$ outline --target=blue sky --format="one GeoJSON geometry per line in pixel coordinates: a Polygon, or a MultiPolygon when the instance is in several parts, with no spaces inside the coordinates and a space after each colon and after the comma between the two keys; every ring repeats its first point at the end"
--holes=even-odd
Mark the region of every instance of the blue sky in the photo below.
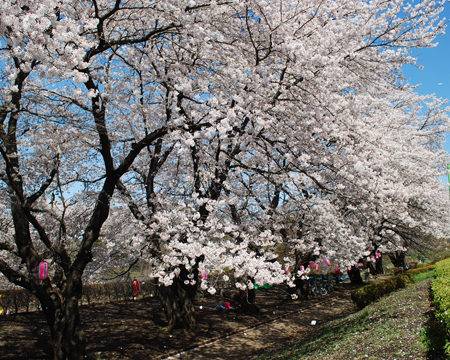
{"type": "MultiPolygon", "coordinates": [[[[450,100],[450,3],[447,3],[440,17],[445,17],[447,26],[445,35],[438,36],[435,41],[439,43],[437,47],[426,49],[418,49],[411,54],[418,59],[417,65],[422,65],[425,69],[419,69],[411,65],[403,66],[403,73],[412,85],[422,84],[416,91],[420,94],[436,94],[437,97],[445,98],[450,100]]],[[[450,153],[450,133],[448,133],[445,147],[448,153],[450,153]]],[[[446,178],[442,180],[447,182],[446,178]]]]}

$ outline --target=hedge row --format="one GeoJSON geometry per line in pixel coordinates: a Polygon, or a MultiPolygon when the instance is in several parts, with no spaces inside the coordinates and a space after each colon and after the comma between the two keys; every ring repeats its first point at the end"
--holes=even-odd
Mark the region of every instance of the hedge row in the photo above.
{"type": "Polygon", "coordinates": [[[37,298],[30,292],[26,290],[18,289],[16,290],[6,290],[0,291],[0,314],[6,315],[9,314],[15,314],[20,312],[24,312],[37,311],[39,308],[39,302],[37,298]]]}
{"type": "MultiPolygon", "coordinates": [[[[114,282],[102,284],[92,284],[83,286],[83,293],[81,301],[82,304],[86,304],[107,302],[119,300],[129,300],[132,296],[132,287],[131,282],[114,282]]],[[[145,297],[154,294],[155,290],[155,285],[151,279],[148,281],[140,282],[140,289],[139,296],[145,297]]]]}
{"type": "Polygon", "coordinates": [[[446,354],[450,359],[450,258],[437,262],[435,266],[435,271],[434,278],[431,285],[431,293],[434,305],[436,310],[435,315],[437,319],[445,324],[446,330],[446,341],[445,350],[446,354]]]}
{"type": "MultiPolygon", "coordinates": [[[[82,297],[80,301],[80,305],[85,304],[100,303],[121,300],[129,300],[132,296],[132,287],[131,282],[114,282],[102,284],[94,284],[84,285],[82,297]]],[[[40,305],[38,300],[30,291],[23,289],[16,289],[14,290],[4,290],[0,291],[0,314],[6,315],[9,314],[16,314],[22,312],[39,311],[40,305]]],[[[155,286],[150,278],[147,282],[140,282],[141,287],[140,296],[146,297],[154,294],[155,286]]]]}
{"type": "Polygon", "coordinates": [[[404,288],[408,284],[414,282],[414,275],[434,269],[433,265],[421,268],[412,269],[403,273],[365,286],[353,291],[351,294],[352,301],[361,309],[385,295],[390,293],[400,288],[404,288]]]}

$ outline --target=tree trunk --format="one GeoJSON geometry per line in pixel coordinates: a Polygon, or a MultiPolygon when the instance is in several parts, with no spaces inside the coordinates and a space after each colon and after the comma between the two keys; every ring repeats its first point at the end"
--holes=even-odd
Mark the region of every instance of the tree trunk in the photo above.
{"type": "Polygon", "coordinates": [[[66,299],[62,307],[56,309],[56,320],[54,326],[53,337],[54,359],[59,360],[67,359],[74,360],[80,360],[84,359],[86,344],[86,336],[81,326],[81,322],[78,305],[78,300],[76,296],[73,296],[68,299],[66,299]]]}
{"type": "Polygon", "coordinates": [[[354,266],[349,270],[348,271],[348,275],[350,279],[351,284],[358,285],[362,284],[363,282],[363,280],[360,274],[360,270],[354,266]]]}
{"type": "Polygon", "coordinates": [[[381,256],[375,261],[375,265],[372,264],[372,262],[369,262],[369,266],[370,274],[373,275],[383,274],[384,272],[383,266],[382,263],[382,256],[381,256]]]}
{"type": "Polygon", "coordinates": [[[388,255],[391,261],[395,268],[396,267],[402,269],[404,269],[405,265],[405,252],[401,251],[396,251],[395,253],[391,254],[388,255]]]}
{"type": "Polygon", "coordinates": [[[259,308],[256,304],[256,292],[255,288],[250,290],[244,291],[240,291],[238,300],[242,311],[247,314],[257,314],[260,312],[259,308]]]}
{"type": "Polygon", "coordinates": [[[381,253],[378,259],[376,259],[375,267],[376,273],[377,274],[384,274],[384,271],[382,261],[382,257],[381,253]]]}
{"type": "Polygon", "coordinates": [[[54,356],[54,360],[84,360],[86,344],[86,337],[81,325],[81,320],[79,310],[78,302],[81,297],[82,291],[81,279],[75,284],[66,284],[66,294],[61,298],[50,287],[46,292],[43,288],[38,288],[36,294],[41,304],[44,315],[51,331],[54,356]]]}
{"type": "Polygon", "coordinates": [[[240,291],[239,294],[239,301],[241,308],[242,311],[248,314],[257,314],[260,312],[259,308],[256,304],[256,291],[254,287],[256,285],[255,282],[254,278],[250,277],[248,277],[247,282],[249,284],[253,284],[252,288],[245,291],[240,291]]]}
{"type": "Polygon", "coordinates": [[[195,313],[194,304],[198,286],[198,269],[196,265],[191,273],[183,267],[179,267],[181,271],[178,277],[175,278],[170,286],[164,286],[157,283],[159,280],[155,279],[156,287],[156,291],[163,307],[170,329],[181,328],[188,329],[196,326],[195,313]],[[189,280],[188,284],[184,283],[189,280]],[[195,284],[191,284],[193,280],[195,284]]]}
{"type": "Polygon", "coordinates": [[[186,329],[195,327],[196,323],[195,318],[194,302],[189,293],[180,283],[180,279],[174,279],[173,285],[167,286],[159,284],[156,287],[156,291],[164,310],[170,329],[180,328],[184,328],[186,329]]]}
{"type": "Polygon", "coordinates": [[[298,295],[299,291],[302,297],[306,297],[307,296],[307,292],[304,286],[305,285],[305,281],[304,280],[300,278],[296,278],[294,281],[295,286],[296,285],[294,289],[295,289],[295,293],[298,295]]]}

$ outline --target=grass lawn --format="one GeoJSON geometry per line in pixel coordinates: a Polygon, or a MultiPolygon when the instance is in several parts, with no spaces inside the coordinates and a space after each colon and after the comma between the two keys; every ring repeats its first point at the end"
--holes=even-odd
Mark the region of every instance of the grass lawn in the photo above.
{"type": "Polygon", "coordinates": [[[439,348],[443,345],[441,340],[442,330],[441,325],[434,320],[433,312],[429,298],[429,289],[433,271],[417,275],[413,285],[389,295],[351,315],[325,324],[308,337],[301,338],[288,346],[284,345],[269,351],[256,359],[296,359],[308,360],[325,359],[329,360],[366,359],[378,360],[383,359],[445,359],[439,348]]]}

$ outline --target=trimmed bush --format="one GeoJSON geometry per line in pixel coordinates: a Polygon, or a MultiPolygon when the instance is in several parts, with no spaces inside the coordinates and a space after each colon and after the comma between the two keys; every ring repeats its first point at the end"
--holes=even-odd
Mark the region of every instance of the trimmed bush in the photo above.
{"type": "Polygon", "coordinates": [[[404,288],[408,284],[414,282],[414,275],[432,270],[435,266],[427,266],[429,267],[412,269],[395,276],[365,286],[351,292],[352,301],[361,309],[385,295],[390,293],[400,288],[404,288]]]}
{"type": "Polygon", "coordinates": [[[427,272],[432,270],[436,268],[435,267],[434,265],[428,265],[424,267],[419,267],[415,269],[412,269],[406,272],[413,275],[418,275],[416,274],[427,272]]]}
{"type": "Polygon", "coordinates": [[[434,305],[436,310],[435,315],[437,320],[442,322],[445,326],[446,330],[446,340],[445,351],[447,356],[450,357],[450,259],[446,259],[435,263],[435,277],[432,282],[431,287],[431,293],[434,305]]]}
{"type": "Polygon", "coordinates": [[[19,289],[12,290],[0,290],[0,314],[6,315],[10,314],[14,314],[20,312],[28,312],[32,310],[37,310],[39,307],[39,303],[36,297],[31,293],[27,290],[19,289]]]}

